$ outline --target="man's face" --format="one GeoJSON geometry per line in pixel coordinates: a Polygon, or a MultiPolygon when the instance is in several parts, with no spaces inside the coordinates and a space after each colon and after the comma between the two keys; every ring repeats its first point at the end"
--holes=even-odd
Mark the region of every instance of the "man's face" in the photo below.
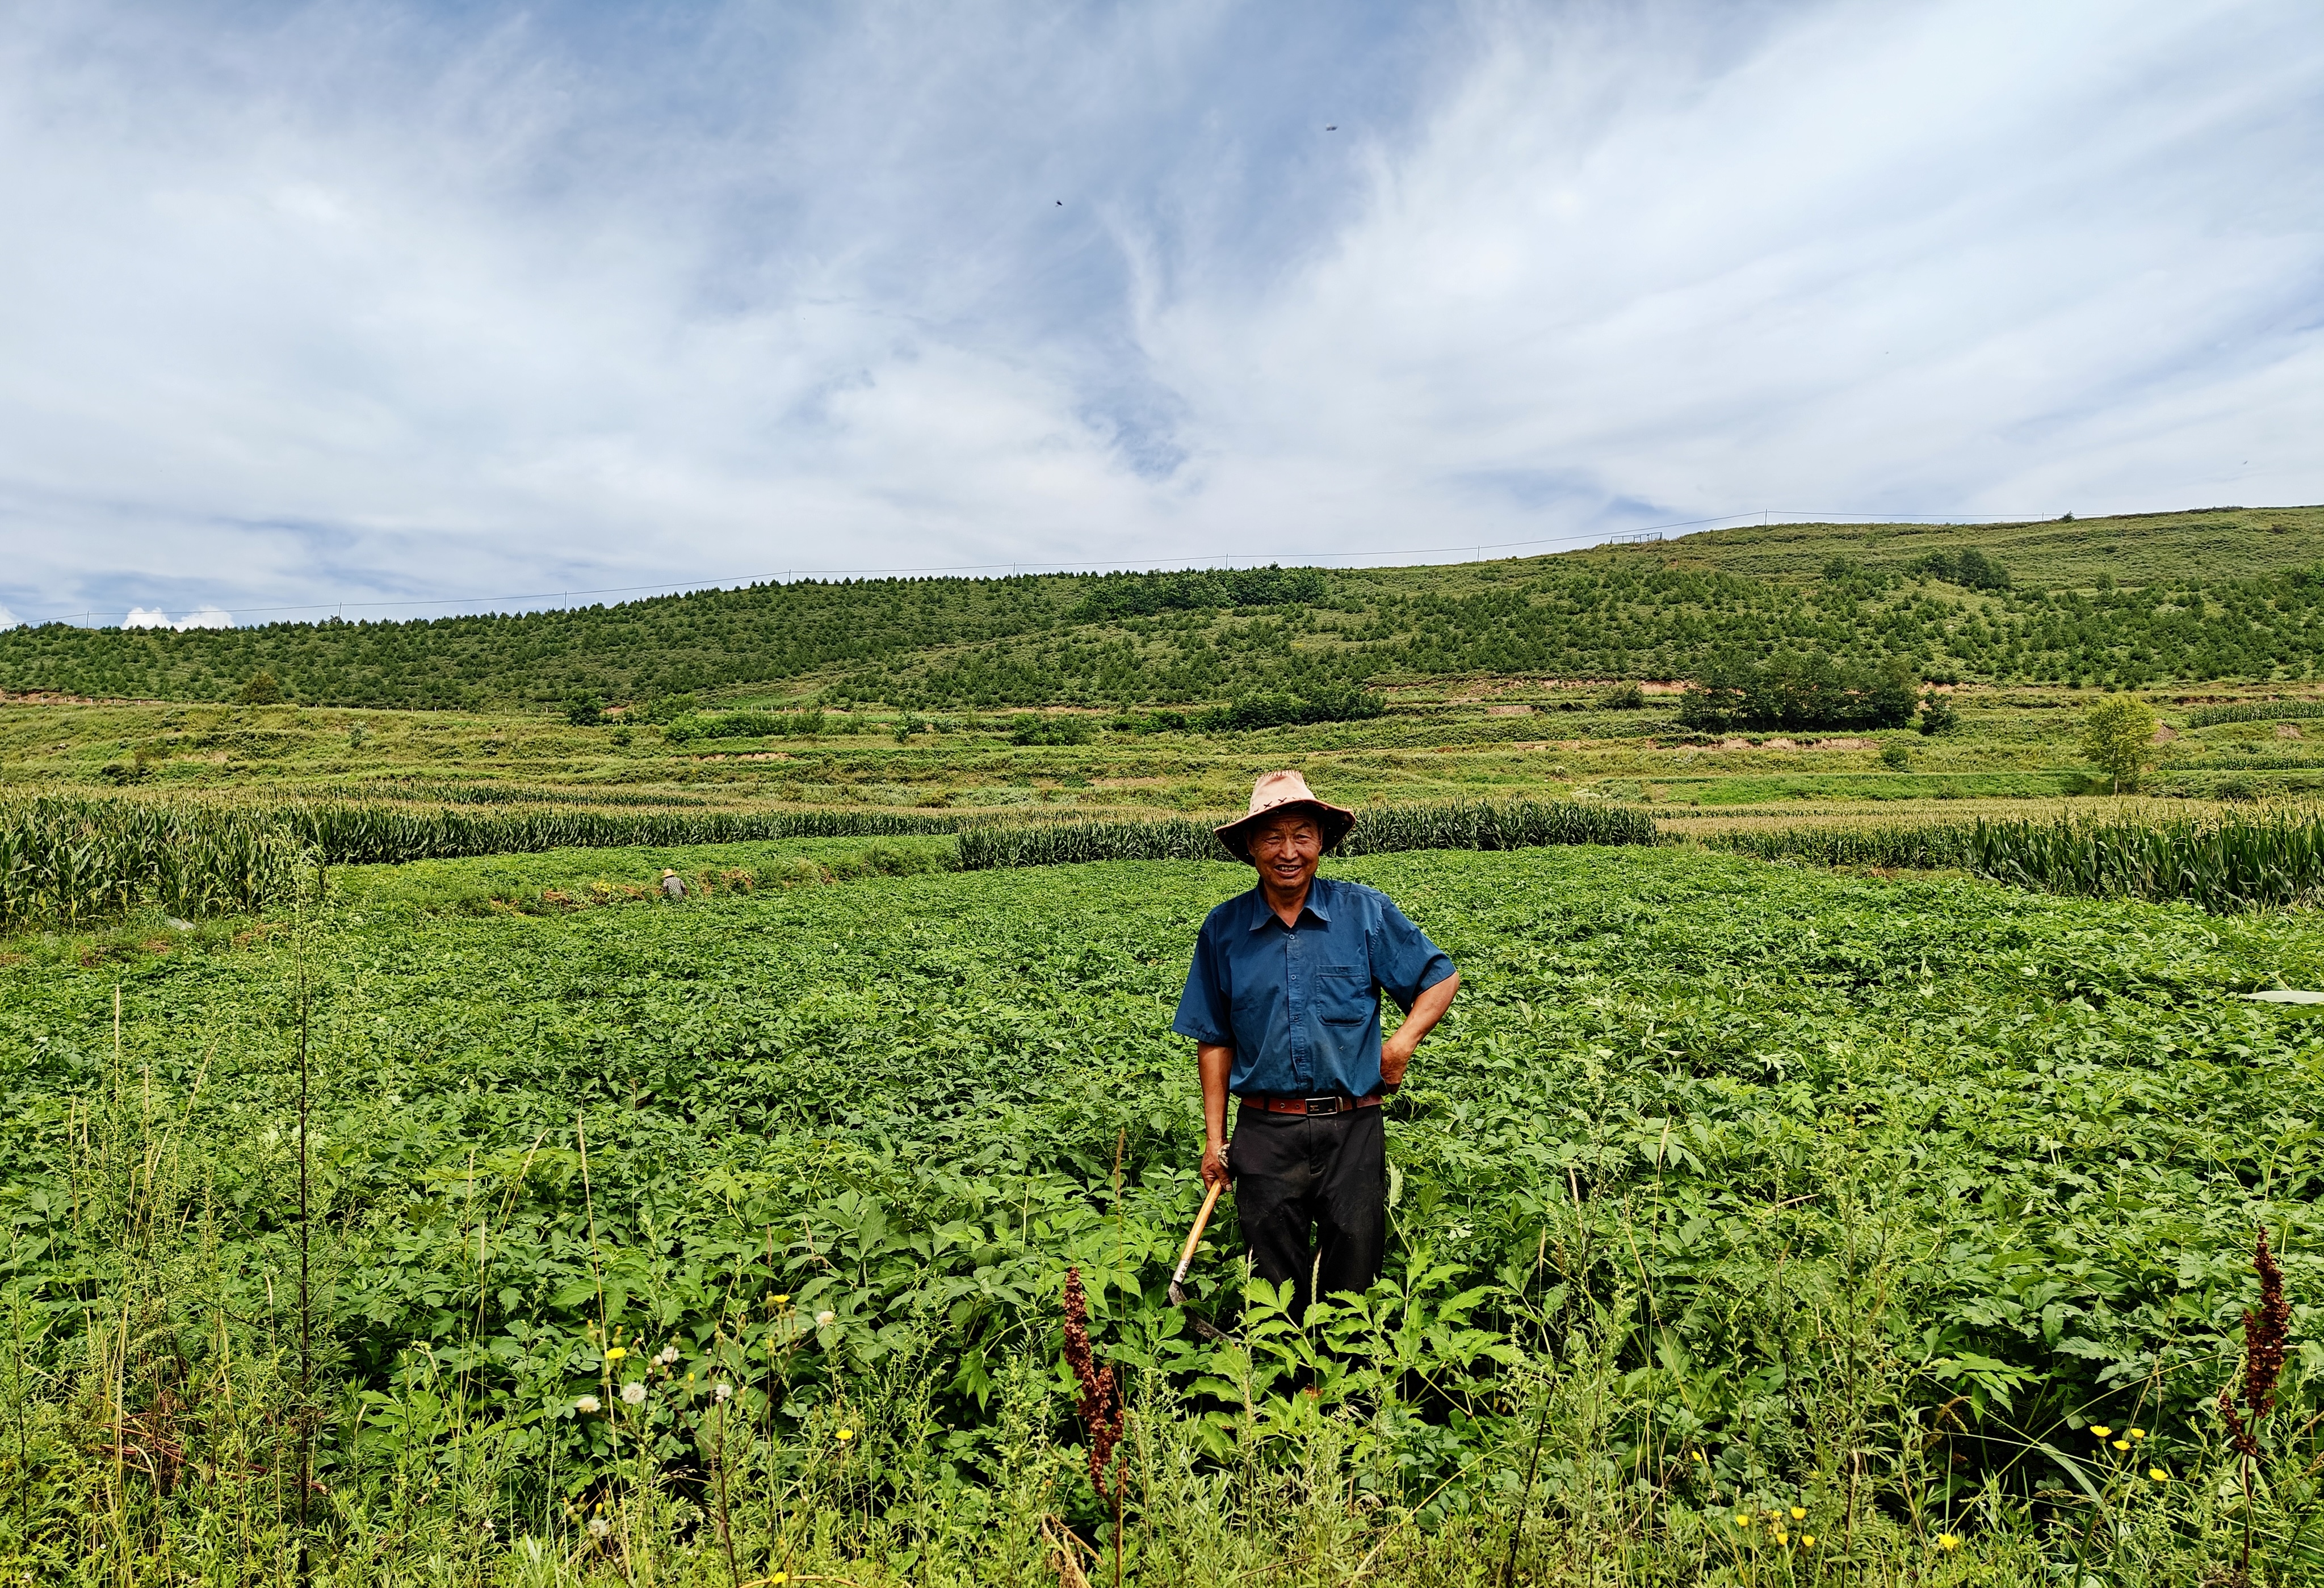
{"type": "Polygon", "coordinates": [[[1323,847],[1320,829],[1313,816],[1295,813],[1276,816],[1255,829],[1248,840],[1248,851],[1264,880],[1277,890],[1288,893],[1303,888],[1315,873],[1323,847]]]}

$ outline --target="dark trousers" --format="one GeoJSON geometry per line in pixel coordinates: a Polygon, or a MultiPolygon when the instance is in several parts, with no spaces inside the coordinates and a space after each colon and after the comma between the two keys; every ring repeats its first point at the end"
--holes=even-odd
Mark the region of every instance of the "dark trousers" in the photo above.
{"type": "Polygon", "coordinates": [[[1323,1293],[1366,1290],[1379,1276],[1385,1254],[1385,1136],[1382,1107],[1370,1106],[1332,1115],[1282,1115],[1240,1107],[1227,1156],[1242,1234],[1257,1274],[1273,1283],[1296,1282],[1297,1313],[1303,1316],[1314,1284],[1323,1293]]]}

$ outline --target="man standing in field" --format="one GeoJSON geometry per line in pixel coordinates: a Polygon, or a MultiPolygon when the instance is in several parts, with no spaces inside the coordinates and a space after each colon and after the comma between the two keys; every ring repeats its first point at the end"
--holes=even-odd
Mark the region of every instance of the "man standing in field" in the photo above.
{"type": "Polygon", "coordinates": [[[1415,1048],[1443,1015],[1460,983],[1453,963],[1386,897],[1370,886],[1317,877],[1319,858],[1346,835],[1355,813],[1316,799],[1298,771],[1277,771],[1259,777],[1245,817],[1215,831],[1228,849],[1257,868],[1258,886],[1213,908],[1201,928],[1173,1031],[1196,1042],[1207,1137],[1202,1171],[1206,1184],[1233,1182],[1244,1239],[1257,1273],[1275,1285],[1292,1280],[1303,1312],[1313,1287],[1325,1293],[1365,1290],[1379,1275],[1386,1250],[1384,1092],[1401,1085],[1415,1048]],[[1401,1027],[1383,1042],[1379,995],[1384,991],[1406,1013],[1401,1027]],[[1225,1136],[1229,1094],[1240,1103],[1231,1146],[1225,1136]]]}

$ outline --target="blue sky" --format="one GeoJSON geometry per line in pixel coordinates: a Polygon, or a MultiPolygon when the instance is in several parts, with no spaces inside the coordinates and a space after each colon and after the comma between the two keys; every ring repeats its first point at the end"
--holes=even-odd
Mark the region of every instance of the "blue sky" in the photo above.
{"type": "Polygon", "coordinates": [[[1651,525],[1770,512],[2018,516],[2324,500],[2324,12],[2310,1],[1867,4],[699,5],[134,5],[24,0],[0,41],[0,618],[244,621],[309,602],[373,617],[456,610],[477,599],[827,571],[1444,557],[1452,547],[1578,545],[1651,525]]]}

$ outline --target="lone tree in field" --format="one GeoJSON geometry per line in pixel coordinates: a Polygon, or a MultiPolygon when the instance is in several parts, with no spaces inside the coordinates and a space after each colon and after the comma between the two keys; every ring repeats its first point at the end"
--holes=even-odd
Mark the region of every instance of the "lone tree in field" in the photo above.
{"type": "Polygon", "coordinates": [[[269,705],[281,702],[284,697],[281,685],[270,670],[261,669],[251,677],[238,696],[241,704],[269,705]]]}
{"type": "Polygon", "coordinates": [[[2132,695],[2121,694],[2101,699],[2091,706],[2084,720],[2080,743],[2083,755],[2112,777],[2115,793],[2118,794],[2127,786],[2134,789],[2150,755],[2156,725],[2155,714],[2144,702],[2132,695]]]}

